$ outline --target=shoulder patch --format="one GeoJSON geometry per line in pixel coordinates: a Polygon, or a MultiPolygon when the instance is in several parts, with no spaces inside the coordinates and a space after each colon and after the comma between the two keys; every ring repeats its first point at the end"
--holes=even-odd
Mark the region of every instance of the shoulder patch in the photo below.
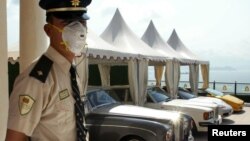
{"type": "Polygon", "coordinates": [[[36,64],[32,70],[29,75],[41,81],[41,82],[45,83],[47,77],[49,73],[53,63],[53,61],[49,59],[49,58],[44,55],[43,54],[36,64]]]}
{"type": "Polygon", "coordinates": [[[35,103],[35,100],[31,97],[28,95],[20,95],[19,98],[19,110],[21,115],[25,115],[29,113],[30,112],[32,108],[34,103],[35,103]]]}

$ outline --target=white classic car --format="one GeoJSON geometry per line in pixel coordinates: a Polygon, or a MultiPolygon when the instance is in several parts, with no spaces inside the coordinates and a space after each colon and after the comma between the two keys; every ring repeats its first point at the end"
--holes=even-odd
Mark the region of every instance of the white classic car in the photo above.
{"type": "MultiPolygon", "coordinates": [[[[149,87],[147,91],[147,99],[145,103],[144,104],[145,107],[156,109],[166,110],[177,111],[185,114],[191,117],[194,123],[193,124],[194,128],[193,129],[194,132],[206,132],[207,130],[207,126],[210,125],[220,124],[222,123],[222,119],[220,115],[218,115],[218,107],[216,104],[212,104],[211,108],[203,106],[199,106],[186,101],[186,100],[177,99],[175,100],[169,99],[171,98],[166,95],[165,96],[165,91],[162,89],[158,87],[149,87]]],[[[127,104],[131,104],[133,103],[129,92],[129,88],[112,88],[117,91],[116,95],[114,96],[115,95],[111,96],[116,99],[118,101],[123,102],[127,104]]]]}
{"type": "Polygon", "coordinates": [[[197,96],[193,94],[189,91],[184,89],[185,88],[179,88],[178,93],[178,98],[181,99],[185,99],[191,102],[200,103],[205,103],[209,104],[213,103],[218,105],[219,107],[219,115],[223,116],[221,117],[226,117],[231,115],[233,113],[233,109],[232,106],[231,106],[225,102],[223,100],[211,97],[199,96],[197,96]]]}

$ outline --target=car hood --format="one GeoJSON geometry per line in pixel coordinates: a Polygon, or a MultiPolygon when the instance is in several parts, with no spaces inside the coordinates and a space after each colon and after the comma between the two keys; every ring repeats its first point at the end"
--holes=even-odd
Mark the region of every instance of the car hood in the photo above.
{"type": "Polygon", "coordinates": [[[164,120],[168,120],[175,121],[179,119],[181,115],[180,113],[176,112],[169,111],[165,111],[153,109],[142,107],[132,105],[128,105],[110,104],[112,105],[108,105],[100,107],[92,111],[95,112],[93,113],[100,114],[108,115],[119,116],[133,117],[142,118],[146,118],[164,120]]]}
{"type": "Polygon", "coordinates": [[[189,99],[189,100],[194,102],[198,102],[210,104],[213,103],[211,104],[216,104],[220,107],[226,107],[231,108],[229,107],[233,108],[222,100],[217,98],[210,97],[200,96],[195,98],[189,99]]]}
{"type": "Polygon", "coordinates": [[[161,102],[161,105],[166,106],[170,106],[174,108],[178,111],[182,110],[180,111],[182,111],[186,109],[190,109],[202,111],[210,111],[211,109],[211,108],[204,106],[200,106],[193,104],[190,103],[192,102],[188,102],[188,100],[175,99],[167,102],[161,102]]]}
{"type": "Polygon", "coordinates": [[[225,95],[220,98],[226,101],[230,101],[228,102],[235,103],[240,105],[244,104],[244,101],[234,96],[230,95],[225,95]]]}
{"type": "Polygon", "coordinates": [[[196,102],[188,100],[179,99],[175,99],[170,102],[174,102],[178,104],[179,103],[186,105],[199,106],[213,108],[213,109],[217,107],[217,104],[213,103],[208,103],[200,102],[196,102]]]}

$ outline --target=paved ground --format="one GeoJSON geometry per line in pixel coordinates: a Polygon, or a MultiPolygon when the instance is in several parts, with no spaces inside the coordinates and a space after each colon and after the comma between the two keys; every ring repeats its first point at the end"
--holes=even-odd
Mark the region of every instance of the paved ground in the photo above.
{"type": "MultiPolygon", "coordinates": [[[[230,125],[237,124],[248,124],[249,126],[250,122],[250,104],[248,104],[244,107],[243,111],[235,113],[234,113],[230,116],[224,119],[223,120],[222,124],[230,125]]],[[[207,141],[207,133],[200,133],[195,136],[194,135],[195,141],[207,141]]]]}

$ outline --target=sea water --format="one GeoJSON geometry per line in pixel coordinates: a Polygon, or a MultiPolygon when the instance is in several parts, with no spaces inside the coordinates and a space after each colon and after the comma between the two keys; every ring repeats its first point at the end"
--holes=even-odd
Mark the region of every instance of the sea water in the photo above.
{"type": "MultiPolygon", "coordinates": [[[[237,70],[210,70],[209,73],[209,77],[210,87],[225,92],[235,92],[235,86],[236,88],[236,92],[239,93],[250,93],[250,68],[249,70],[245,69],[239,69],[237,70]],[[215,82],[215,86],[214,84],[215,82]]],[[[188,67],[181,68],[180,82],[179,86],[184,87],[190,87],[189,82],[189,71],[188,67]]],[[[148,79],[153,81],[149,81],[149,85],[153,85],[156,83],[152,83],[155,81],[154,70],[155,69],[151,66],[150,66],[148,72],[148,79]]],[[[202,78],[201,74],[199,74],[199,82],[201,82],[203,81],[202,78]]],[[[165,79],[163,73],[162,81],[166,80],[165,79]]],[[[202,83],[200,83],[199,86],[200,88],[202,84],[202,83]]]]}

